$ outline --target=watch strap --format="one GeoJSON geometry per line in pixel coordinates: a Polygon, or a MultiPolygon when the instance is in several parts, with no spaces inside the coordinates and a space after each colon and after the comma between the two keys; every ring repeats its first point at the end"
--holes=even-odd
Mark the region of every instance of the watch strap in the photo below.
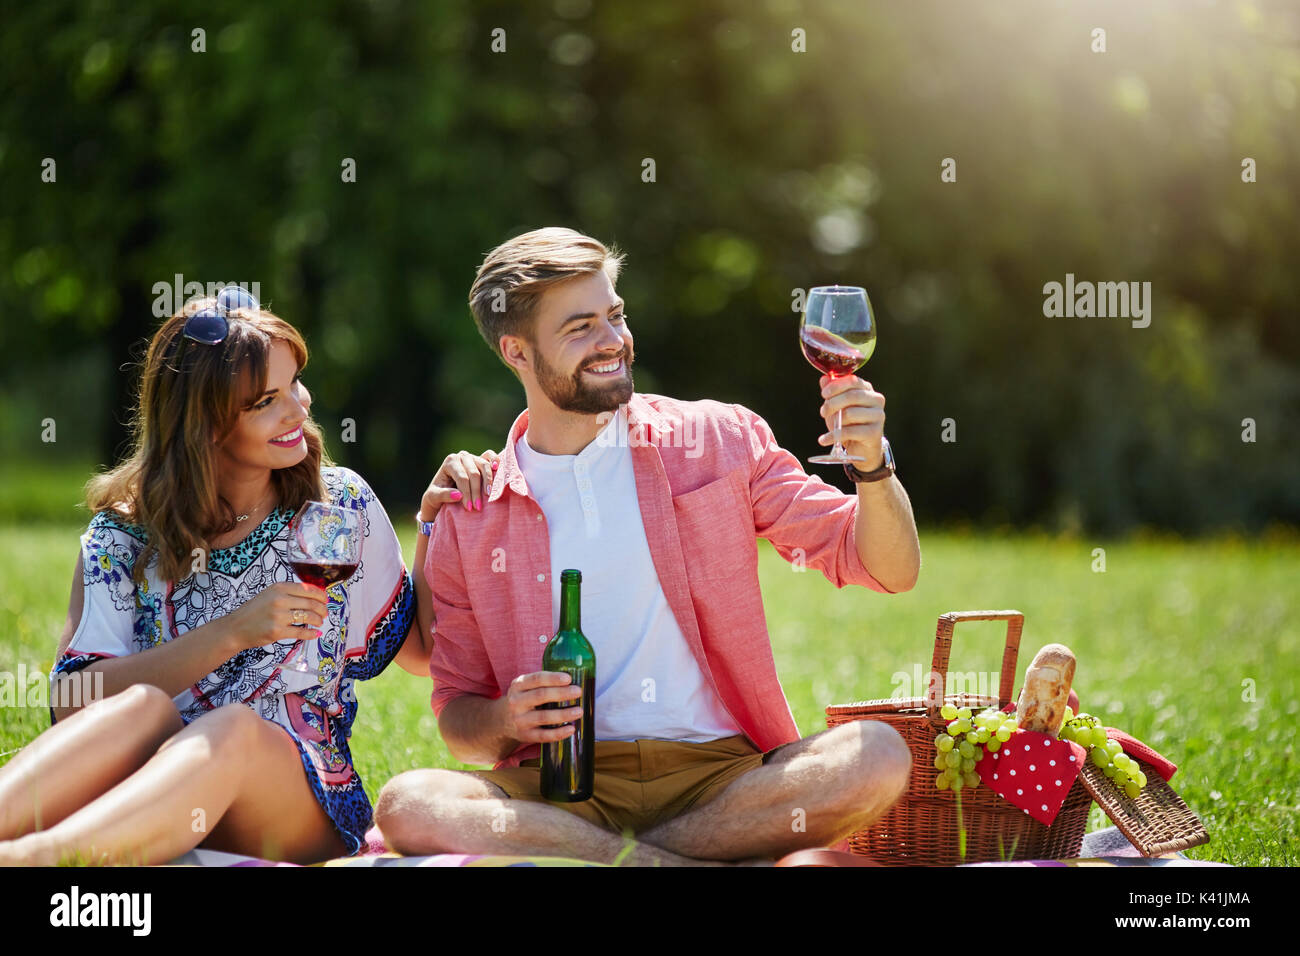
{"type": "Polygon", "coordinates": [[[882,480],[894,474],[894,469],[886,464],[870,472],[865,473],[860,471],[850,463],[844,463],[845,474],[856,483],[867,483],[882,480]]]}
{"type": "Polygon", "coordinates": [[[892,449],[887,440],[882,438],[882,464],[875,470],[868,472],[859,471],[852,463],[844,463],[845,474],[856,483],[865,483],[878,481],[887,478],[895,473],[895,464],[892,453],[892,449]]]}

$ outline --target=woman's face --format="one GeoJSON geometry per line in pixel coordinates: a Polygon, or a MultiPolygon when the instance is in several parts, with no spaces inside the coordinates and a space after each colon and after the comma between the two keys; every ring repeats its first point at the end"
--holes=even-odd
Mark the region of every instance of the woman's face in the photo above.
{"type": "Polygon", "coordinates": [[[311,396],[299,379],[299,371],[293,351],[287,343],[278,339],[273,341],[269,357],[265,390],[242,411],[233,430],[219,446],[219,467],[224,471],[240,471],[289,468],[302,461],[307,453],[306,441],[301,427],[309,414],[311,396]]]}

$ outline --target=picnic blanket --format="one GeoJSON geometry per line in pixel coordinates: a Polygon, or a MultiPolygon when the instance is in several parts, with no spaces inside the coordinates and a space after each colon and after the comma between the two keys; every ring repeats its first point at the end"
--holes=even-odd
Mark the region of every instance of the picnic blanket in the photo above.
{"type": "MultiPolygon", "coordinates": [[[[373,828],[367,835],[367,846],[360,855],[326,861],[316,866],[382,867],[490,867],[514,866],[535,867],[589,867],[606,865],[572,858],[539,856],[535,857],[498,855],[440,854],[425,856],[402,856],[388,851],[378,830],[373,828]]],[[[1146,859],[1114,826],[1085,835],[1080,858],[1056,860],[1017,861],[1004,863],[974,863],[967,866],[1037,866],[1060,867],[1124,866],[1227,866],[1223,864],[1189,859],[1180,852],[1146,859]]],[[[196,849],[170,862],[170,866],[263,867],[291,867],[296,865],[210,850],[196,849]]]]}

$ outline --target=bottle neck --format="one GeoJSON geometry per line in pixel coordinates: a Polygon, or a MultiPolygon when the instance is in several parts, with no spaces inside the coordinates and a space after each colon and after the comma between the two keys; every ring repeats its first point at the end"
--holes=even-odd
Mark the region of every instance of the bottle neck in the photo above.
{"type": "Polygon", "coordinates": [[[561,631],[569,630],[580,631],[580,595],[581,581],[561,582],[561,603],[559,625],[561,631]]]}

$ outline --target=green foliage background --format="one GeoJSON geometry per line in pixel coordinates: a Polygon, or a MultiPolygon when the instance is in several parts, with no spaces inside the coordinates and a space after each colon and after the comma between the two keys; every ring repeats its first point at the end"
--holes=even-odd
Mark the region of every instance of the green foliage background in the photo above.
{"type": "Polygon", "coordinates": [[[630,256],[621,287],[637,339],[639,389],[743,402],[766,416],[784,445],[803,457],[818,448],[816,376],[797,351],[791,290],[831,282],[866,285],[880,316],[880,345],[864,374],[888,397],[889,433],[919,518],[1111,531],[1149,524],[1187,531],[1300,522],[1300,461],[1288,446],[1300,409],[1296,191],[1300,178],[1300,9],[1288,2],[820,2],[729,0],[496,2],[132,3],[88,2],[7,6],[0,32],[0,425],[8,477],[61,460],[107,464],[121,449],[132,384],[127,368],[156,324],[153,285],[179,274],[196,281],[258,281],[272,308],[302,328],[315,352],[307,379],[335,456],[365,473],[391,507],[413,501],[448,450],[497,447],[524,400],[516,382],[479,340],[464,301],[478,261],[498,241],[541,224],[568,224],[621,246],[630,256]],[[1152,282],[1152,326],[1135,330],[1123,319],[1045,319],[1042,286],[1070,272],[1080,280],[1152,282]],[[1258,182],[1241,182],[1242,157],[1257,161],[1258,182]],[[939,181],[944,157],[957,160],[957,182],[939,181]],[[57,420],[57,443],[41,442],[41,421],[57,420]],[[356,420],[356,444],[341,443],[342,419],[356,420]],[[1107,29],[1107,52],[1091,51],[1096,26],[1107,29]],[[57,182],[41,182],[44,158],[57,161],[57,182]],[[356,160],[357,182],[341,182],[343,159],[356,160]],[[956,421],[957,442],[940,440],[945,418],[956,421]],[[1244,418],[1256,421],[1257,441],[1241,441],[1244,418]],[[194,28],[206,30],[206,52],[192,52],[194,28]],[[505,30],[506,51],[491,51],[493,29],[505,30]],[[793,30],[804,30],[807,52],[792,51],[793,30]],[[655,159],[655,182],[642,181],[644,158],[655,159]]]}
{"type": "MultiPolygon", "coordinates": [[[[1190,855],[1242,864],[1295,863],[1296,538],[1269,525],[1300,524],[1300,459],[1290,446],[1300,412],[1300,222],[1300,8],[1287,0],[962,0],[656,0],[652,3],[575,0],[324,0],[270,4],[58,1],[0,8],[0,622],[5,666],[47,670],[66,607],[80,482],[122,451],[135,362],[154,327],[155,283],[256,280],[269,305],[304,331],[314,355],[306,377],[335,458],[364,472],[399,524],[447,451],[498,447],[524,396],[479,338],[464,302],[478,262],[499,241],[542,224],[567,224],[619,245],[630,257],[620,286],[637,340],[639,389],[748,404],[800,458],[819,450],[816,375],[797,350],[791,290],[835,282],[867,286],[880,317],[880,346],[864,373],[888,398],[888,431],[922,530],[925,568],[916,591],[882,602],[789,571],[764,545],[763,587],[779,670],[804,733],[821,729],[825,704],[891,693],[893,676],[928,664],[937,612],[1003,605],[1027,611],[1026,650],[1060,639],[1078,652],[1083,700],[1181,763],[1175,784],[1215,838],[1190,855]],[[1152,323],[1043,317],[1043,285],[1069,273],[1081,280],[1152,282],[1152,323]],[[1188,532],[1240,529],[1190,546],[1158,536],[1108,537],[1142,525],[1188,532]],[[1108,573],[1091,570],[1098,541],[1108,546],[1108,573]],[[957,182],[940,182],[945,157],[957,160],[957,182]],[[1256,160],[1257,183],[1241,181],[1243,158],[1256,160]],[[356,420],[356,444],[342,442],[342,419],[356,420]],[[1107,30],[1107,52],[1091,51],[1095,27],[1107,30]],[[341,181],[343,159],[356,160],[357,182],[341,181]],[[57,442],[41,441],[44,419],[56,420],[57,442]],[[955,420],[957,442],[942,441],[942,420],[955,420]],[[41,181],[44,159],[56,161],[57,181],[41,181]]],[[[452,766],[428,709],[428,684],[392,669],[365,691],[355,753],[370,790],[410,766],[452,766]]],[[[49,721],[42,708],[11,708],[0,728],[0,757],[28,743],[49,721]]],[[[983,668],[996,659],[999,634],[975,628],[957,666],[983,668]]]]}

